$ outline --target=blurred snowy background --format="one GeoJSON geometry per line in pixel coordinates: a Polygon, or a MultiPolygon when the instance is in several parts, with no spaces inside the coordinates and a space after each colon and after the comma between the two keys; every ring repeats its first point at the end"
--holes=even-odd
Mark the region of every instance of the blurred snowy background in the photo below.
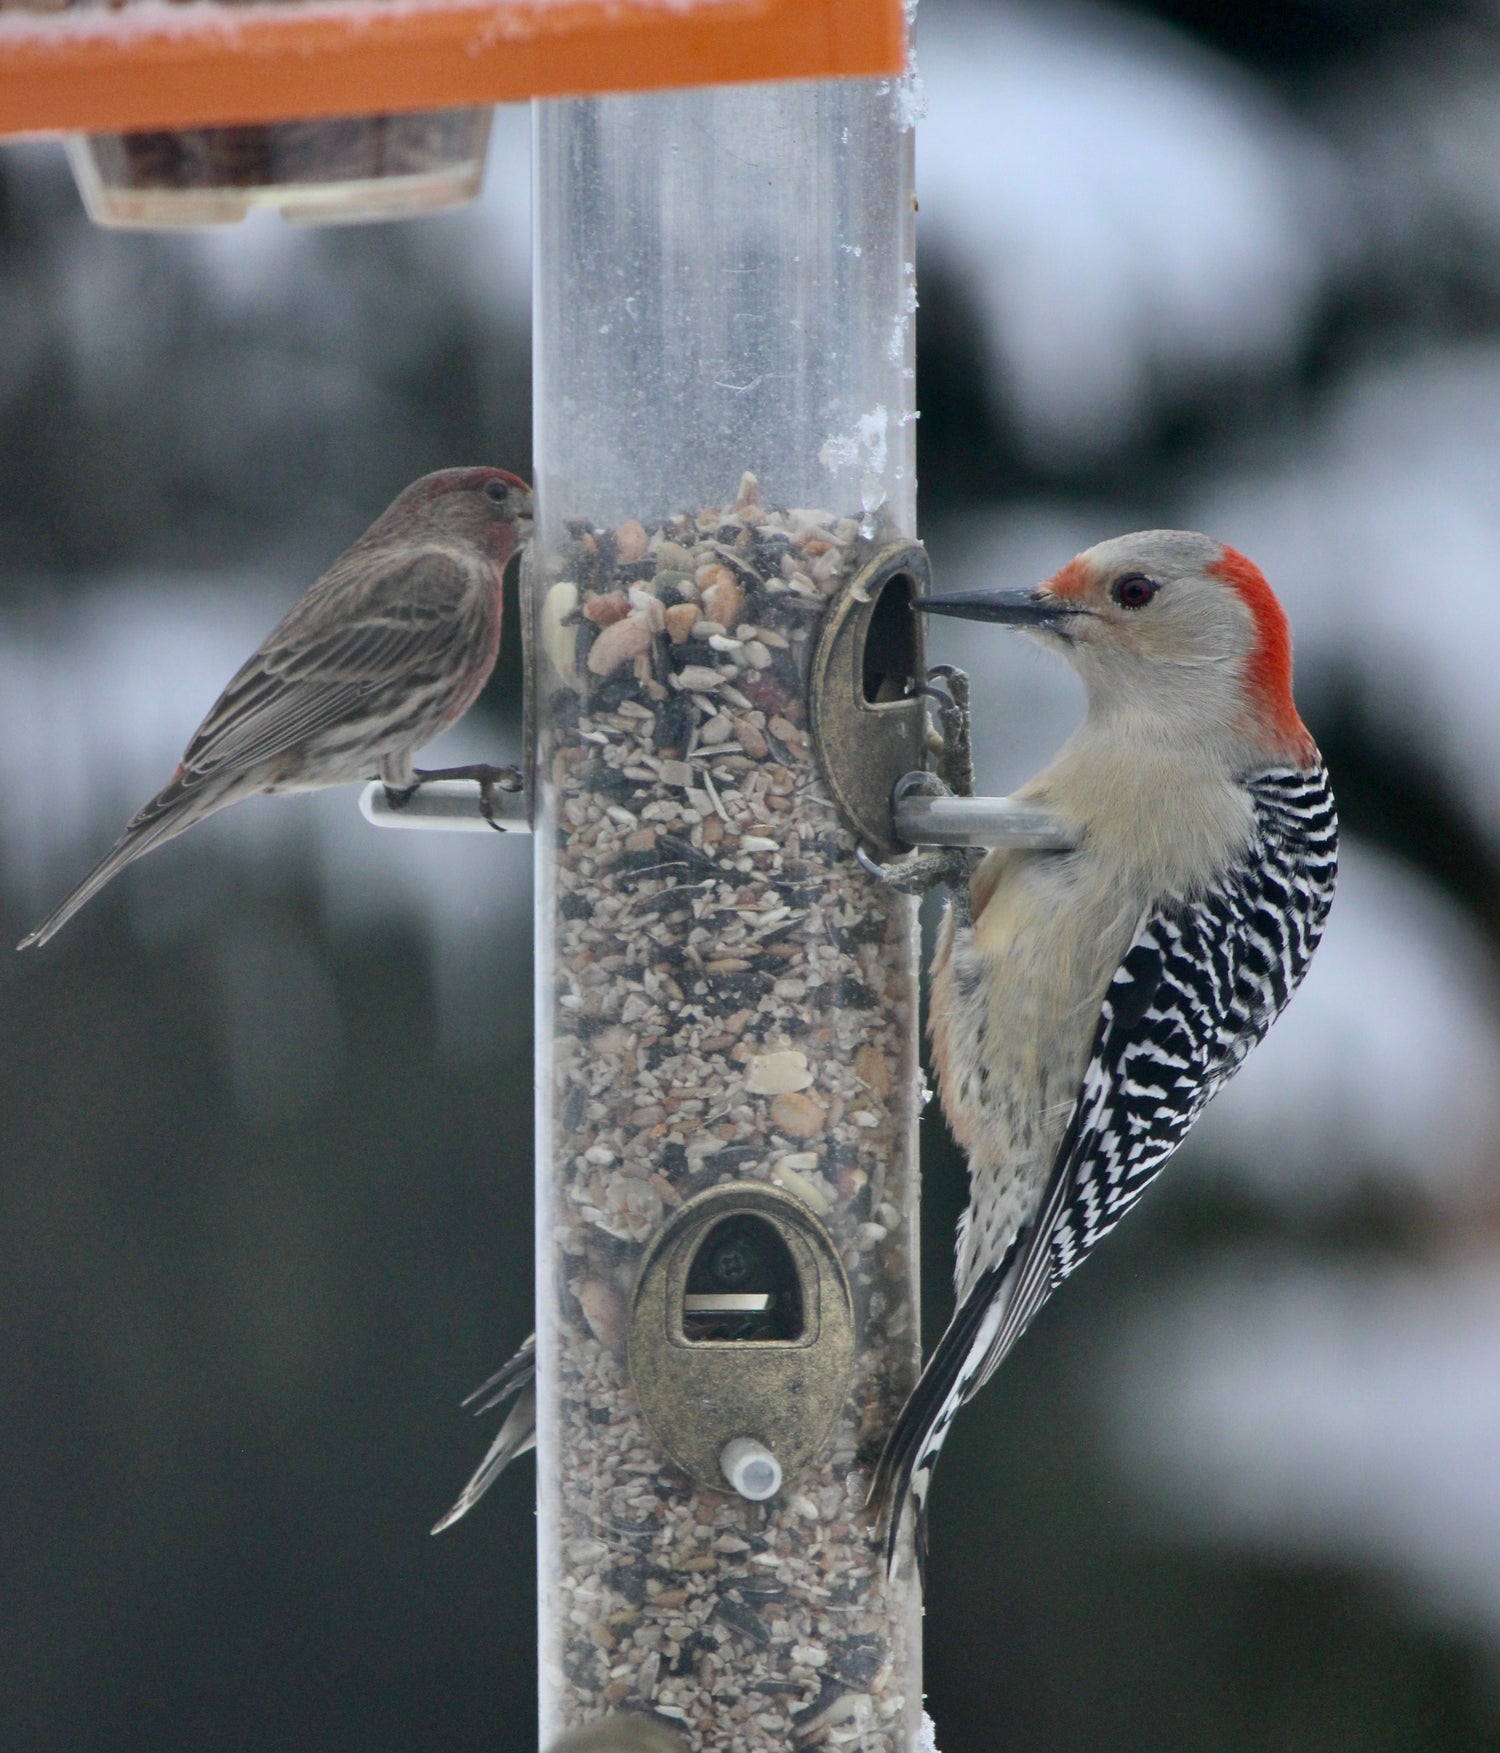
{"type": "MultiPolygon", "coordinates": [[[[1488,0],[1163,0],[1119,8],[927,0],[918,39],[927,113],[918,135],[922,523],[942,588],[1034,580],[1101,535],[1162,523],[1205,528],[1261,561],[1294,619],[1300,704],[1332,765],[1345,825],[1344,875],[1326,946],[1291,1012],[1142,1208],[1056,1302],[950,1442],[935,1503],[928,1690],[943,1752],[1448,1753],[1500,1747],[1500,20],[1488,0]]],[[[7,1636],[0,1643],[0,1744],[19,1748],[524,1746],[534,1688],[528,1470],[441,1542],[424,1533],[483,1447],[456,1403],[530,1325],[530,1182],[529,849],[525,842],[373,834],[338,794],[242,807],[132,870],[41,955],[0,961],[0,1461],[7,1636]]],[[[110,236],[86,225],[57,146],[0,149],[0,920],[13,942],[75,880],[165,774],[216,690],[286,603],[413,475],[456,461],[526,465],[529,433],[527,120],[502,111],[481,204],[410,225],[301,233],[270,219],[210,237],[110,236]]],[[[1005,790],[1046,758],[1081,709],[1069,675],[1029,649],[968,636],[963,659],[1001,692],[982,724],[982,783],[1005,790]]],[[[940,1330],[962,1168],[936,1122],[927,1133],[928,1332],[940,1330]]],[[[454,737],[453,759],[515,745],[515,671],[503,664],[485,705],[454,737]]]]}

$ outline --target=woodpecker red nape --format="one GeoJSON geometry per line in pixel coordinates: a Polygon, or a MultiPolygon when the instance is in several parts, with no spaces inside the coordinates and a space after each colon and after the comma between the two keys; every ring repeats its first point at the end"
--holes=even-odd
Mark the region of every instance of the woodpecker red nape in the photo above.
{"type": "Polygon", "coordinates": [[[1222,559],[1208,569],[1233,587],[1251,612],[1258,639],[1245,668],[1246,681],[1263,707],[1268,727],[1303,754],[1312,741],[1294,703],[1292,691],[1292,641],[1289,620],[1261,570],[1242,553],[1225,544],[1222,559]]]}

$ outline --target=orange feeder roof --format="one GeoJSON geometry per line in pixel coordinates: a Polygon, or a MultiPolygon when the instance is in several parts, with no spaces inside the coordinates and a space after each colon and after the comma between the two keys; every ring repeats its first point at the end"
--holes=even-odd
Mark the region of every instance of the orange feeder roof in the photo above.
{"type": "Polygon", "coordinates": [[[800,77],[896,73],[906,64],[903,0],[235,0],[129,0],[117,6],[82,4],[51,12],[15,8],[0,0],[0,135],[60,131],[108,132],[463,106],[544,97],[800,77]]]}

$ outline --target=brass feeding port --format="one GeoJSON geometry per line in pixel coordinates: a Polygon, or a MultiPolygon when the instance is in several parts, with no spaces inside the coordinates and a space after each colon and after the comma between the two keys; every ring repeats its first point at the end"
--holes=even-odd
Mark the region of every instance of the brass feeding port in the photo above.
{"type": "Polygon", "coordinates": [[[818,1453],[847,1396],[855,1359],[854,1306],[847,1277],[829,1232],[804,1204],[773,1186],[731,1182],[711,1189],[684,1204],[653,1239],[644,1256],[631,1303],[628,1331],[629,1368],[647,1421],[662,1448],[697,1481],[721,1490],[726,1482],[751,1499],[768,1497],[818,1453]]]}

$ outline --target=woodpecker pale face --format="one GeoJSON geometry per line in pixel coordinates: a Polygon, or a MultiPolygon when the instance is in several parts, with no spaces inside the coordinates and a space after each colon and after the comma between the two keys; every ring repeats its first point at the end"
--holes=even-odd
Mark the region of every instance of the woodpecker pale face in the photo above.
{"type": "Polygon", "coordinates": [[[1086,550],[1033,590],[960,593],[923,602],[925,610],[1013,625],[1069,657],[1088,690],[1091,714],[1110,721],[1147,714],[1157,736],[1200,738],[1221,730],[1230,744],[1252,743],[1268,749],[1300,749],[1305,736],[1290,700],[1290,639],[1284,614],[1256,567],[1233,549],[1196,532],[1158,530],[1116,537],[1086,550]]]}

